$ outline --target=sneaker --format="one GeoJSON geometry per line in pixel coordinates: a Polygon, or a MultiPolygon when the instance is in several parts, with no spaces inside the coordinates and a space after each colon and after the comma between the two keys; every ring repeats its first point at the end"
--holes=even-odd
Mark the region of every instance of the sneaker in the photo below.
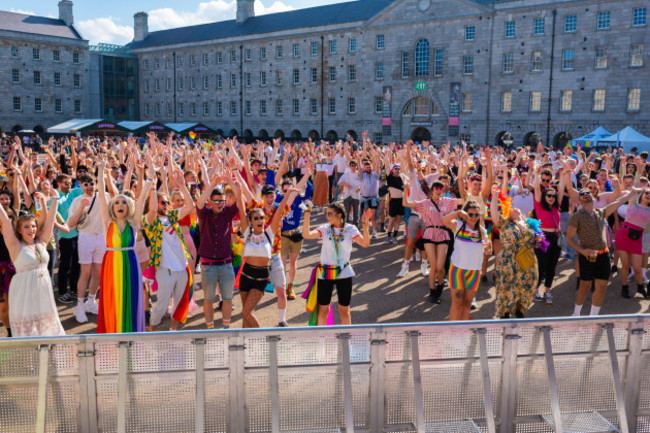
{"type": "Polygon", "coordinates": [[[195,268],[195,274],[200,274],[201,272],[201,267],[200,263],[198,263],[195,268]]]}
{"type": "Polygon", "coordinates": [[[421,272],[424,277],[428,277],[429,275],[429,270],[427,264],[423,262],[421,265],[421,272]]]}
{"type": "Polygon", "coordinates": [[[416,251],[415,256],[415,260],[418,261],[422,261],[422,257],[420,252],[418,251],[416,251]]]}
{"type": "Polygon", "coordinates": [[[398,273],[397,277],[401,278],[402,277],[403,277],[408,273],[409,269],[409,263],[405,263],[403,262],[401,266],[400,272],[398,273]]]}
{"type": "Polygon", "coordinates": [[[544,296],[543,298],[539,293],[535,293],[534,297],[534,301],[540,302],[544,300],[544,296]]]}
{"type": "Polygon", "coordinates": [[[289,325],[287,321],[283,321],[278,323],[278,327],[289,327],[289,325]]]}
{"type": "Polygon", "coordinates": [[[398,244],[398,242],[397,237],[394,237],[390,238],[392,244],[398,244]]]}
{"type": "Polygon", "coordinates": [[[565,258],[569,261],[574,261],[575,259],[576,258],[572,255],[568,254],[566,254],[565,258]]]}
{"type": "Polygon", "coordinates": [[[80,304],[82,305],[77,305],[74,310],[74,314],[75,318],[78,323],[86,323],[89,321],[88,320],[85,309],[85,304],[80,304]]]}
{"type": "Polygon", "coordinates": [[[548,307],[552,306],[553,300],[551,292],[546,292],[544,296],[545,300],[546,300],[546,304],[548,307]]]}
{"type": "Polygon", "coordinates": [[[88,300],[89,301],[86,301],[84,305],[86,314],[87,313],[91,313],[89,314],[97,315],[98,313],[98,305],[96,302],[88,300]]]}
{"type": "Polygon", "coordinates": [[[64,294],[58,297],[59,302],[63,303],[64,304],[72,304],[73,302],[73,300],[69,293],[64,293],[64,294]]]}
{"type": "Polygon", "coordinates": [[[376,230],[374,231],[373,232],[371,236],[372,239],[377,239],[377,232],[376,230]]]}
{"type": "Polygon", "coordinates": [[[383,243],[385,244],[389,244],[392,243],[392,236],[391,238],[390,236],[386,238],[383,243]]]}
{"type": "Polygon", "coordinates": [[[475,297],[472,300],[470,308],[471,311],[476,310],[478,307],[477,301],[475,297]]]}
{"type": "Polygon", "coordinates": [[[288,283],[287,285],[286,292],[286,296],[288,300],[295,300],[296,298],[296,296],[293,288],[294,284],[295,283],[288,283]]]}

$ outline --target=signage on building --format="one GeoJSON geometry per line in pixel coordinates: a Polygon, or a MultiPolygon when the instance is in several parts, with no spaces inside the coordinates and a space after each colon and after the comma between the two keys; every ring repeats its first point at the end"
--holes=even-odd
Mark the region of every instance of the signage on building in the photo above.
{"type": "Polygon", "coordinates": [[[203,126],[197,126],[192,130],[195,132],[207,132],[208,130],[208,128],[203,126]]]}
{"type": "Polygon", "coordinates": [[[427,87],[426,81],[416,81],[415,84],[415,91],[426,91],[427,87]]]}
{"type": "Polygon", "coordinates": [[[450,116],[448,125],[451,126],[459,126],[459,117],[457,116],[450,116]]]}
{"type": "Polygon", "coordinates": [[[392,100],[392,86],[383,86],[382,109],[382,125],[383,127],[392,125],[392,114],[391,110],[392,100]]]}
{"type": "Polygon", "coordinates": [[[149,125],[148,128],[149,131],[164,131],[164,126],[160,125],[149,125]]]}
{"type": "Polygon", "coordinates": [[[382,126],[391,126],[392,124],[392,119],[389,117],[383,117],[382,120],[382,126]]]}
{"type": "Polygon", "coordinates": [[[430,121],[419,121],[415,122],[411,122],[410,125],[413,126],[431,126],[432,124],[432,122],[430,121]]]}
{"type": "Polygon", "coordinates": [[[116,125],[113,123],[108,122],[104,122],[102,123],[98,123],[96,128],[99,130],[100,129],[116,129],[116,125]]]}
{"type": "Polygon", "coordinates": [[[460,83],[456,82],[450,84],[450,91],[449,114],[449,120],[448,137],[457,137],[459,134],[459,111],[461,94],[460,91],[460,83]]]}

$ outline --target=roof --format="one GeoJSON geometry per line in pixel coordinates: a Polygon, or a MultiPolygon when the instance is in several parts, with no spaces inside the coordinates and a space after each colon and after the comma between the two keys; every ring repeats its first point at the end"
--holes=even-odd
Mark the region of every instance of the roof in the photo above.
{"type": "Polygon", "coordinates": [[[191,132],[204,133],[215,133],[215,131],[201,123],[191,123],[166,123],[164,126],[180,134],[185,133],[191,132]]]}
{"type": "Polygon", "coordinates": [[[90,131],[128,131],[127,129],[113,122],[107,121],[103,119],[72,119],[70,120],[46,129],[48,133],[63,134],[69,134],[73,132],[90,131]]]}
{"type": "Polygon", "coordinates": [[[63,21],[59,19],[29,15],[18,13],[4,11],[0,11],[0,30],[59,37],[80,40],[85,40],[76,30],[73,26],[67,26],[63,21]]]}
{"type": "Polygon", "coordinates": [[[252,17],[240,25],[232,20],[152,32],[143,41],[131,42],[128,46],[133,49],[188,43],[234,37],[238,37],[304,28],[331,25],[368,20],[394,2],[390,0],[359,0],[355,1],[289,11],[252,17]]]}

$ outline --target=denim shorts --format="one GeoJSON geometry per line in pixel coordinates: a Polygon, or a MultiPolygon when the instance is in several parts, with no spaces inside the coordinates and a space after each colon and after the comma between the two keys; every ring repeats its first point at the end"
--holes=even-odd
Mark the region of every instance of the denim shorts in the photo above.
{"type": "Polygon", "coordinates": [[[219,265],[201,265],[201,286],[204,293],[206,303],[207,302],[216,302],[216,286],[219,285],[222,300],[227,301],[232,301],[235,281],[235,276],[232,264],[219,265]]]}

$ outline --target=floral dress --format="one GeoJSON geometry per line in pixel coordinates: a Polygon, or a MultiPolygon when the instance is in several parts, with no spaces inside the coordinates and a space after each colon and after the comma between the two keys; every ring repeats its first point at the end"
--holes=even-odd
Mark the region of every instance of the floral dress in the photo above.
{"type": "Polygon", "coordinates": [[[516,259],[516,254],[526,245],[534,247],[535,239],[534,231],[528,227],[522,232],[516,224],[509,220],[502,220],[498,226],[502,247],[496,258],[495,267],[496,291],[496,316],[501,317],[507,313],[514,314],[518,302],[520,306],[519,311],[525,314],[533,299],[538,280],[538,265],[535,257],[535,266],[521,270],[516,259]]]}

